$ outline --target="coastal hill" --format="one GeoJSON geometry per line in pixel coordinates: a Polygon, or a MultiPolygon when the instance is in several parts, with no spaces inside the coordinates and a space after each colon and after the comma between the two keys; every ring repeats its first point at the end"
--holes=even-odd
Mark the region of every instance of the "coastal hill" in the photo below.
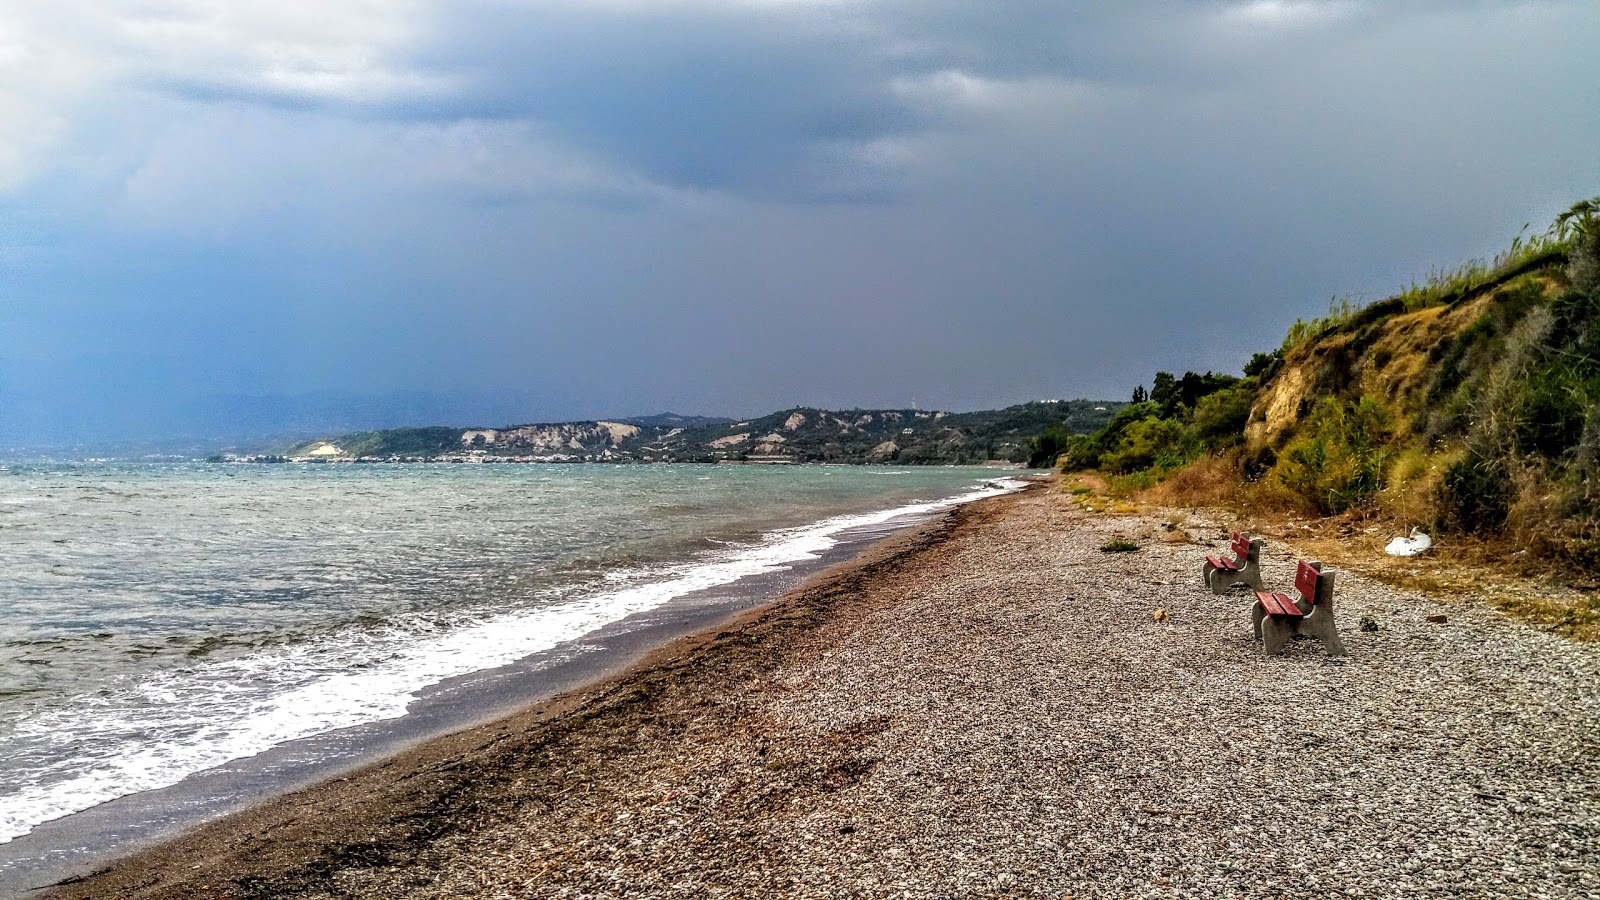
{"type": "Polygon", "coordinates": [[[1078,399],[1036,401],[988,411],[957,413],[912,409],[825,410],[801,406],[742,421],[670,414],[614,420],[530,424],[489,428],[404,428],[356,433],[304,442],[286,451],[287,458],[335,461],[393,461],[462,460],[541,462],[683,462],[965,464],[999,460],[1022,464],[1036,454],[1035,434],[1084,434],[1105,426],[1127,403],[1078,399]]]}
{"type": "MultiPolygon", "coordinates": [[[[1496,562],[1525,566],[1539,560],[1570,572],[1600,572],[1600,197],[1575,204],[1543,234],[1517,239],[1493,261],[1471,261],[1366,306],[1336,300],[1327,317],[1295,323],[1280,348],[1254,356],[1242,376],[1158,373],[1151,391],[1143,389],[1100,432],[1064,439],[1058,462],[1066,471],[1089,471],[1112,497],[1160,504],[1228,506],[1259,520],[1277,514],[1325,519],[1349,534],[1376,521],[1463,538],[1496,562]]],[[[1600,607],[1588,613],[1600,623],[1600,607]]]]}

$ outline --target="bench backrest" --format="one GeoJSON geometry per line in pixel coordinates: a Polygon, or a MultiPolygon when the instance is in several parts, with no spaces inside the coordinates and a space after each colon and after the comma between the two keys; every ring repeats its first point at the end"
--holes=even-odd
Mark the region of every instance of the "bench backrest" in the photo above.
{"type": "Polygon", "coordinates": [[[1249,554],[1251,543],[1251,539],[1248,533],[1240,532],[1235,532],[1232,537],[1231,549],[1237,560],[1241,562],[1245,561],[1249,554]]]}
{"type": "Polygon", "coordinates": [[[1322,580],[1325,576],[1316,563],[1300,561],[1297,568],[1297,573],[1295,581],[1295,588],[1307,601],[1313,604],[1317,603],[1319,596],[1319,588],[1322,580]]]}

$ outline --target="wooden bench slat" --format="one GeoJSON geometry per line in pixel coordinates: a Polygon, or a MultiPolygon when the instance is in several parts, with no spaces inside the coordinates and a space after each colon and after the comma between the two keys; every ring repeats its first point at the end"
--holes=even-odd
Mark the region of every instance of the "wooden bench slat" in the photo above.
{"type": "Polygon", "coordinates": [[[1238,571],[1241,567],[1233,561],[1230,561],[1218,556],[1207,555],[1206,561],[1216,568],[1225,571],[1238,571]]]}
{"type": "Polygon", "coordinates": [[[1286,594],[1261,591],[1256,594],[1258,600],[1269,615],[1303,618],[1304,616],[1286,594]]]}
{"type": "Polygon", "coordinates": [[[1232,540],[1231,548],[1240,565],[1243,565],[1247,560],[1250,549],[1251,542],[1250,538],[1246,533],[1240,532],[1234,532],[1232,540]]]}
{"type": "Polygon", "coordinates": [[[1298,566],[1295,582],[1295,588],[1305,599],[1314,604],[1318,593],[1318,584],[1322,573],[1305,561],[1301,561],[1298,566]]]}

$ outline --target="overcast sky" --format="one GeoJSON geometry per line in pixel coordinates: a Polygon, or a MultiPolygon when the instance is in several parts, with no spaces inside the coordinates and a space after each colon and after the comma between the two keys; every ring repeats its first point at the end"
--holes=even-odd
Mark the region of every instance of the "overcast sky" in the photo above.
{"type": "Polygon", "coordinates": [[[743,416],[790,405],[985,408],[1037,397],[1122,398],[1157,369],[1237,370],[1253,351],[1275,347],[1294,318],[1322,313],[1336,293],[1376,298],[1435,267],[1489,254],[1600,187],[1600,3],[1582,2],[1068,2],[1051,0],[0,0],[0,444],[249,426],[249,412],[313,399],[328,409],[366,406],[382,418],[485,424],[672,411],[743,416]]]}

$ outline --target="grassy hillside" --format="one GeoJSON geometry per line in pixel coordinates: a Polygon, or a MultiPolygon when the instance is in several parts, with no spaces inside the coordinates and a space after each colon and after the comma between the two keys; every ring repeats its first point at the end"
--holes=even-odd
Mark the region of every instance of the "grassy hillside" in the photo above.
{"type": "Polygon", "coordinates": [[[1507,559],[1554,562],[1571,571],[1600,574],[1600,362],[1600,198],[1577,204],[1537,238],[1516,240],[1502,256],[1436,274],[1378,303],[1362,307],[1339,303],[1324,318],[1294,324],[1280,349],[1255,355],[1242,378],[1189,373],[1180,379],[1161,372],[1148,396],[1142,391],[1100,432],[1069,441],[1058,461],[1065,469],[1098,469],[1114,492],[1168,502],[1212,502],[1325,516],[1384,517],[1442,533],[1492,539],[1507,559]]]}

